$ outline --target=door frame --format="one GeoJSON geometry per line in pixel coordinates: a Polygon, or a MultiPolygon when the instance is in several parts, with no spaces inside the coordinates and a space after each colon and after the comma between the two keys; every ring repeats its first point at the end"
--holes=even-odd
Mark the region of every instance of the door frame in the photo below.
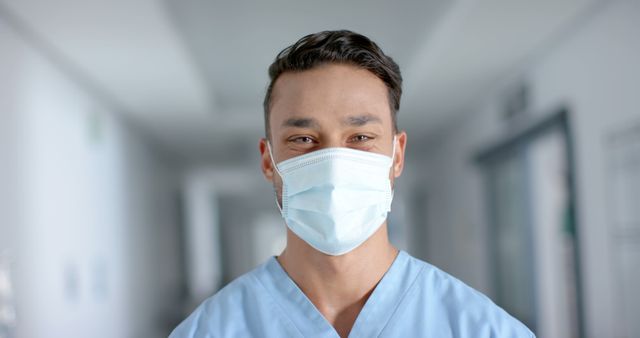
{"type": "Polygon", "coordinates": [[[584,308],[583,285],[581,261],[581,249],[579,233],[580,223],[578,210],[576,164],[574,142],[571,126],[570,110],[566,105],[562,105],[547,114],[541,114],[541,118],[534,119],[511,129],[508,133],[489,145],[477,151],[473,159],[477,165],[484,169],[508,156],[525,148],[539,138],[555,130],[559,130],[566,148],[567,160],[567,175],[569,210],[569,216],[572,221],[571,233],[573,238],[573,254],[575,261],[574,267],[576,294],[577,320],[577,331],[578,337],[584,337],[584,308]]]}

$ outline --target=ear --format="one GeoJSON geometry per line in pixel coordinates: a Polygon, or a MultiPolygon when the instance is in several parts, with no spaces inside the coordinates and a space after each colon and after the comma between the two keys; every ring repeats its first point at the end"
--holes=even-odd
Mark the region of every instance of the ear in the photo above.
{"type": "Polygon", "coordinates": [[[402,131],[396,135],[395,154],[393,165],[393,173],[395,178],[398,178],[401,174],[403,170],[404,165],[405,153],[407,139],[407,135],[405,131],[402,131]]]}
{"type": "Polygon", "coordinates": [[[268,142],[266,138],[262,138],[259,142],[259,149],[261,157],[261,169],[266,180],[272,183],[273,179],[273,166],[270,153],[268,149],[267,142],[268,142]]]}

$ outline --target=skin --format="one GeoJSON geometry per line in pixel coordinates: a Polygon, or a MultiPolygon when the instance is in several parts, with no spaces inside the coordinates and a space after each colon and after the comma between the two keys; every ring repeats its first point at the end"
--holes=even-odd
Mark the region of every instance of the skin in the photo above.
{"type": "MultiPolygon", "coordinates": [[[[396,135],[396,151],[389,177],[392,182],[402,173],[407,135],[404,131],[396,134],[393,127],[387,89],[384,83],[369,71],[349,65],[331,64],[300,72],[283,73],[274,84],[269,122],[270,130],[270,141],[275,163],[324,148],[345,147],[392,156],[393,136],[396,135]]],[[[341,337],[347,337],[357,317],[371,293],[393,262],[399,251],[389,242],[386,220],[375,233],[359,247],[341,256],[327,255],[316,250],[287,228],[287,246],[277,259],[284,269],[341,337]]],[[[261,157],[261,168],[265,178],[274,185],[280,204],[281,198],[282,180],[274,170],[267,146],[267,139],[260,139],[259,146],[261,157]]]]}

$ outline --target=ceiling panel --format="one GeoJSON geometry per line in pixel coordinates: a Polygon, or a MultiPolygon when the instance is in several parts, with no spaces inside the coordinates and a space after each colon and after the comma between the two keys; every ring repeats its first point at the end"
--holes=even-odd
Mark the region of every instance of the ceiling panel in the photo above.
{"type": "Polygon", "coordinates": [[[230,143],[253,149],[259,137],[263,135],[262,102],[267,82],[267,68],[278,52],[304,35],[326,29],[350,29],[369,36],[400,64],[405,81],[399,121],[401,127],[409,125],[413,140],[434,132],[460,114],[472,110],[470,106],[488,94],[506,75],[519,72],[564,36],[579,28],[579,22],[598,0],[471,0],[389,1],[385,0],[317,1],[276,0],[272,1],[156,0],[62,0],[54,2],[42,0],[0,0],[0,18],[9,11],[34,33],[36,47],[47,52],[53,52],[82,75],[83,84],[90,84],[118,104],[114,108],[128,115],[163,145],[191,161],[204,161],[223,157],[242,162],[242,156],[222,154],[230,143]]]}

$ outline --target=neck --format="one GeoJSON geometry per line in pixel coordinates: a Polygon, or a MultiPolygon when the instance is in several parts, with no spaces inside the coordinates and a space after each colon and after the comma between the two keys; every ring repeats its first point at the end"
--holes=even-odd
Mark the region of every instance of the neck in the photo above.
{"type": "Polygon", "coordinates": [[[346,254],[338,256],[327,255],[314,249],[287,228],[287,246],[278,259],[283,268],[322,314],[336,329],[341,336],[347,335],[370,294],[392,264],[398,252],[396,248],[392,246],[388,239],[386,221],[370,238],[357,248],[346,254]]]}

